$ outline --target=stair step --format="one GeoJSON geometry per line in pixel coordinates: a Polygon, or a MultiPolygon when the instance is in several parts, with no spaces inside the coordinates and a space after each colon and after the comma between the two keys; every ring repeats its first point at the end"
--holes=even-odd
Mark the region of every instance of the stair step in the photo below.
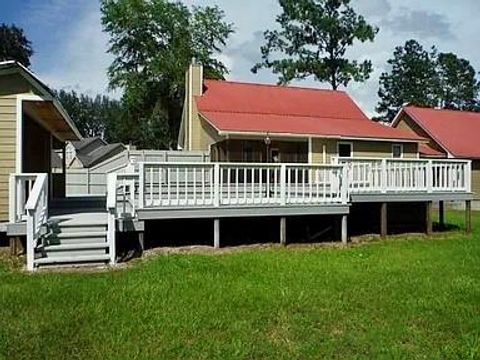
{"type": "Polygon", "coordinates": [[[94,231],[88,232],[84,231],[86,232],[75,232],[61,233],[55,234],[50,237],[55,238],[62,239],[79,238],[90,238],[94,237],[98,238],[102,238],[107,236],[107,231],[94,231]]]}
{"type": "Polygon", "coordinates": [[[54,215],[55,216],[73,214],[79,214],[98,213],[106,213],[106,210],[107,211],[105,207],[86,207],[88,208],[80,207],[72,207],[74,206],[67,208],[55,208],[50,210],[50,214],[54,215]]]}
{"type": "Polygon", "coordinates": [[[95,249],[104,249],[109,247],[109,243],[103,242],[105,243],[88,243],[68,244],[48,245],[43,248],[44,252],[61,251],[84,250],[95,249]]]}
{"type": "Polygon", "coordinates": [[[103,224],[86,224],[84,225],[79,225],[57,226],[50,226],[49,229],[55,234],[59,233],[66,234],[74,234],[90,232],[95,232],[97,233],[102,232],[106,232],[107,230],[108,225],[107,224],[101,225],[103,224]]]}
{"type": "Polygon", "coordinates": [[[72,264],[76,264],[90,262],[104,262],[110,260],[110,255],[106,254],[101,255],[95,255],[73,256],[55,257],[51,258],[47,257],[35,259],[34,261],[35,265],[42,265],[63,264],[69,263],[72,264]]]}

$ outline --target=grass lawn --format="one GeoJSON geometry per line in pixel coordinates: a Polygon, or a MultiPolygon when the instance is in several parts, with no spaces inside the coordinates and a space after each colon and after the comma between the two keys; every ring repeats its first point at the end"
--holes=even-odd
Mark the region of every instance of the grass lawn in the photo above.
{"type": "MultiPolygon", "coordinates": [[[[255,359],[359,358],[414,359],[480,359],[480,214],[476,213],[474,219],[475,235],[466,236],[458,232],[427,239],[421,236],[395,238],[342,249],[296,248],[240,251],[216,256],[201,254],[155,256],[122,270],[93,273],[39,273],[31,275],[14,270],[4,260],[0,266],[0,359],[128,359],[132,358],[255,359]]],[[[449,212],[446,219],[451,223],[463,222],[461,213],[449,212]]]]}

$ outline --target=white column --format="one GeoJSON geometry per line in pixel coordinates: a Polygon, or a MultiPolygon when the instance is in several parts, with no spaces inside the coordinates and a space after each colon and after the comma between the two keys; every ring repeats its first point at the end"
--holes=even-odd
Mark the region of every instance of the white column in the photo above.
{"type": "Polygon", "coordinates": [[[280,241],[281,245],[286,245],[287,241],[286,230],[286,217],[281,217],[280,220],[280,241]]]}
{"type": "Polygon", "coordinates": [[[216,218],[215,220],[214,218],[214,247],[215,249],[219,249],[220,247],[220,219],[216,218]]]}
{"type": "Polygon", "coordinates": [[[342,215],[341,222],[341,239],[343,244],[347,244],[348,242],[348,236],[347,219],[347,215],[342,215]]]}
{"type": "Polygon", "coordinates": [[[27,271],[33,271],[34,269],[34,229],[35,225],[34,220],[34,215],[30,210],[28,213],[27,219],[27,223],[26,246],[26,259],[27,271]]]}
{"type": "Polygon", "coordinates": [[[311,137],[309,137],[308,140],[308,163],[311,164],[313,163],[313,141],[311,137]]]}

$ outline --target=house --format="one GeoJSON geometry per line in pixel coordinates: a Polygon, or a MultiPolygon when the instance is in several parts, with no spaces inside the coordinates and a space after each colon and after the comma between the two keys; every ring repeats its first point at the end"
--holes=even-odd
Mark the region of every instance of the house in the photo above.
{"type": "MultiPolygon", "coordinates": [[[[114,169],[107,174],[106,199],[67,198],[63,204],[49,200],[46,183],[52,178],[46,173],[10,175],[10,227],[23,228],[26,239],[27,269],[33,270],[41,266],[55,264],[115,263],[117,259],[116,244],[124,238],[117,233],[132,233],[138,236],[141,248],[145,232],[159,226],[162,230],[153,232],[157,238],[165,235],[165,225],[178,220],[175,231],[193,227],[185,221],[193,220],[212,225],[205,233],[212,236],[212,244],[216,249],[223,244],[222,231],[242,218],[268,219],[279,226],[271,232],[284,245],[290,240],[289,229],[296,220],[311,218],[317,227],[315,239],[323,234],[346,243],[352,231],[377,232],[385,236],[394,229],[407,230],[412,222],[427,233],[432,233],[432,202],[453,200],[466,202],[466,229],[471,230],[471,161],[462,159],[420,159],[421,149],[430,142],[427,137],[409,131],[385,126],[371,121],[345,92],[220,81],[203,80],[202,67],[192,63],[186,74],[187,91],[179,135],[179,142],[184,160],[208,152],[210,160],[193,161],[141,160],[132,162],[131,166],[114,169]],[[28,179],[30,192],[17,184],[23,179],[28,179]]],[[[170,160],[176,154],[168,154],[170,160]]]]}
{"type": "Polygon", "coordinates": [[[480,199],[480,146],[479,142],[480,126],[480,113],[473,112],[442,109],[423,108],[412,106],[406,106],[401,109],[392,123],[392,127],[403,130],[424,138],[429,142],[420,145],[419,150],[421,158],[440,159],[468,159],[472,161],[472,190],[477,203],[480,199]]]}
{"type": "MultiPolygon", "coordinates": [[[[67,141],[78,141],[81,136],[71,119],[49,88],[36,76],[30,71],[19,63],[12,61],[0,62],[0,223],[9,221],[9,183],[11,174],[45,173],[50,175],[52,171],[52,153],[56,151],[63,152],[67,141]]],[[[61,185],[65,175],[64,172],[49,176],[48,185],[49,197],[62,197],[65,192],[61,185]]],[[[24,182],[30,182],[25,177],[24,182]]]]}
{"type": "Polygon", "coordinates": [[[66,163],[68,169],[89,168],[110,158],[120,153],[125,150],[125,146],[120,143],[109,144],[99,137],[93,137],[91,138],[85,138],[81,140],[68,143],[66,149],[66,163]]]}
{"type": "Polygon", "coordinates": [[[192,64],[186,76],[186,96],[183,116],[180,128],[179,145],[184,150],[211,151],[212,161],[241,162],[269,162],[273,159],[282,162],[329,164],[337,157],[352,158],[370,157],[389,158],[418,158],[419,146],[426,140],[417,134],[384,126],[370,120],[345,92],[291,87],[209,80],[203,81],[202,66],[192,64]]]}

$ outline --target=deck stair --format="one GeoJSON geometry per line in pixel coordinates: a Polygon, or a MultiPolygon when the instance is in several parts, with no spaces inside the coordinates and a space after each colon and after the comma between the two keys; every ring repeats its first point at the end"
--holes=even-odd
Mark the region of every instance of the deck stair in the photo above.
{"type": "Polygon", "coordinates": [[[108,264],[110,258],[107,237],[107,216],[105,208],[105,198],[94,198],[67,199],[52,201],[49,219],[40,243],[36,250],[34,263],[36,267],[57,266],[96,266],[108,264]]]}

